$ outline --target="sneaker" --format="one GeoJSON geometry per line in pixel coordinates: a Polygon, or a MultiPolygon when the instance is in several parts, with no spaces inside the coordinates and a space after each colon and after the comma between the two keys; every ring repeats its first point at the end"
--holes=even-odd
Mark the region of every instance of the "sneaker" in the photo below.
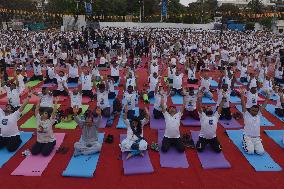
{"type": "Polygon", "coordinates": [[[151,146],[149,147],[154,151],[159,152],[159,145],[156,143],[152,142],[151,146]]]}

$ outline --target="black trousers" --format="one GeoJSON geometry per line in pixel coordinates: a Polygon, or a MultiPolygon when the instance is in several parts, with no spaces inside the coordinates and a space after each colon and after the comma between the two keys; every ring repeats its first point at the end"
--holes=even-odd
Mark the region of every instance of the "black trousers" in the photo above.
{"type": "MultiPolygon", "coordinates": [[[[102,113],[102,116],[108,118],[111,116],[111,108],[109,107],[105,107],[107,108],[101,109],[102,113]]],[[[96,109],[95,109],[93,114],[96,118],[98,115],[96,113],[96,109]]]]}
{"type": "Polygon", "coordinates": [[[245,83],[243,82],[248,82],[247,78],[245,77],[241,77],[240,80],[240,82],[245,83]]]}
{"type": "Polygon", "coordinates": [[[212,148],[215,152],[220,153],[222,150],[222,148],[217,138],[217,137],[210,139],[206,139],[202,137],[199,137],[199,139],[196,145],[196,149],[200,152],[204,151],[204,150],[208,143],[209,144],[210,144],[212,148]]]}
{"type": "Polygon", "coordinates": [[[160,111],[154,108],[153,111],[154,119],[160,119],[164,118],[164,116],[162,112],[163,111],[160,111]]]}
{"type": "Polygon", "coordinates": [[[53,108],[51,107],[40,107],[39,109],[39,113],[42,114],[43,112],[47,112],[48,114],[52,114],[53,110],[53,108]]]}
{"type": "MultiPolygon", "coordinates": [[[[220,117],[221,121],[222,119],[231,120],[232,119],[232,115],[230,109],[230,107],[226,108],[222,108],[222,109],[220,117]]],[[[218,110],[218,107],[217,108],[218,110]]]]}
{"type": "Polygon", "coordinates": [[[115,83],[117,83],[119,80],[119,76],[111,76],[115,83]]]}
{"type": "Polygon", "coordinates": [[[109,92],[108,97],[110,99],[114,99],[116,97],[116,93],[114,92],[109,92]]]}
{"type": "Polygon", "coordinates": [[[50,79],[48,75],[44,81],[44,84],[52,83],[57,84],[57,79],[56,78],[50,79]]]}
{"type": "Polygon", "coordinates": [[[82,90],[82,96],[86,96],[92,98],[90,99],[94,99],[94,95],[92,91],[93,90],[82,90]]]}
{"type": "Polygon", "coordinates": [[[188,79],[187,82],[188,80],[188,84],[194,84],[198,83],[198,79],[188,79]]]}
{"type": "Polygon", "coordinates": [[[170,148],[171,147],[175,147],[177,151],[181,153],[185,151],[185,148],[183,143],[181,139],[182,138],[171,138],[163,137],[161,150],[165,153],[166,151],[167,153],[170,148]]]}
{"type": "Polygon", "coordinates": [[[18,136],[4,137],[0,136],[0,149],[4,148],[5,146],[9,152],[13,152],[17,150],[20,145],[21,145],[22,141],[20,137],[20,135],[16,135],[18,136]]]}
{"type": "Polygon", "coordinates": [[[53,96],[60,96],[60,95],[64,96],[68,96],[68,93],[64,90],[62,91],[58,90],[54,90],[53,92],[53,96]]]}
{"type": "Polygon", "coordinates": [[[280,117],[284,117],[284,109],[276,108],[275,109],[275,114],[279,116],[280,117]]]}
{"type": "Polygon", "coordinates": [[[33,75],[30,79],[30,81],[33,81],[38,80],[43,81],[43,76],[41,75],[35,76],[37,75],[33,75]]]}
{"type": "Polygon", "coordinates": [[[70,76],[67,81],[69,83],[78,83],[79,78],[78,77],[74,78],[70,78],[70,76]]]}
{"type": "Polygon", "coordinates": [[[49,156],[52,151],[53,150],[55,145],[56,145],[56,141],[52,142],[46,143],[41,143],[37,142],[33,145],[31,150],[31,154],[34,155],[42,154],[44,156],[49,156]]]}
{"type": "Polygon", "coordinates": [[[174,95],[178,94],[182,96],[182,91],[184,90],[180,89],[177,89],[173,88],[171,94],[174,95]]]}

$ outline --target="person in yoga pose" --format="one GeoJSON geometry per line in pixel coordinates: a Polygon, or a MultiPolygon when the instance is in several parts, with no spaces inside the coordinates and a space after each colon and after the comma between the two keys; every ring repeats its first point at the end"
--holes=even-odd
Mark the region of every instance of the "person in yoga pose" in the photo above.
{"type": "Polygon", "coordinates": [[[121,142],[120,147],[122,152],[128,152],[127,159],[131,158],[133,156],[139,155],[144,156],[144,151],[148,150],[147,149],[148,144],[143,136],[143,128],[149,121],[149,112],[147,108],[145,108],[145,112],[146,114],[145,118],[141,120],[141,118],[134,116],[134,118],[130,120],[127,118],[128,110],[128,105],[125,105],[124,113],[123,118],[124,122],[127,127],[127,135],[125,139],[121,142]]]}
{"type": "Polygon", "coordinates": [[[101,122],[102,117],[101,115],[101,111],[98,107],[96,110],[97,118],[94,118],[94,117],[92,113],[93,112],[87,111],[84,116],[84,119],[82,119],[78,116],[79,112],[79,109],[75,107],[76,108],[73,108],[74,115],[74,119],[82,130],[81,139],[81,140],[75,143],[74,146],[74,156],[87,155],[94,154],[101,151],[102,143],[98,141],[98,128],[101,122]]]}
{"type": "Polygon", "coordinates": [[[40,104],[39,102],[36,106],[35,113],[37,124],[37,138],[36,143],[32,146],[31,150],[31,154],[34,155],[42,154],[44,156],[49,156],[53,149],[56,144],[56,139],[54,135],[53,130],[52,128],[55,122],[55,119],[57,111],[57,106],[58,98],[56,98],[54,102],[53,112],[51,114],[46,111],[44,111],[41,115],[39,112],[40,104]]]}
{"type": "Polygon", "coordinates": [[[31,94],[29,92],[28,98],[24,100],[24,101],[21,107],[16,111],[15,112],[14,108],[11,104],[7,104],[6,107],[4,111],[0,108],[0,149],[6,147],[9,152],[13,152],[16,151],[22,142],[18,128],[17,122],[20,118],[21,113],[24,109],[25,107],[28,103],[30,98],[31,98],[31,94]]]}
{"type": "Polygon", "coordinates": [[[197,99],[197,95],[195,94],[194,89],[193,87],[186,87],[183,92],[185,96],[184,95],[185,101],[185,110],[181,119],[183,120],[184,119],[187,117],[191,117],[196,120],[199,120],[199,117],[198,112],[196,106],[197,99]]]}
{"type": "MultiPolygon", "coordinates": [[[[161,99],[161,104],[162,110],[165,120],[166,126],[164,136],[162,142],[162,144],[161,151],[165,153],[173,146],[177,151],[181,153],[184,152],[185,148],[180,135],[180,129],[179,131],[180,125],[180,121],[184,111],[185,107],[185,102],[183,104],[180,111],[178,112],[177,113],[176,107],[172,106],[168,108],[168,112],[166,109],[164,104],[164,98],[161,99]]],[[[185,101],[186,100],[184,98],[183,101],[185,101]]]]}
{"type": "Polygon", "coordinates": [[[276,95],[277,99],[275,111],[276,112],[274,113],[280,117],[284,117],[284,93],[283,95],[284,89],[278,88],[277,91],[276,95]]]}
{"type": "MultiPolygon", "coordinates": [[[[109,118],[111,115],[111,110],[109,101],[108,97],[109,93],[109,88],[107,80],[107,77],[104,77],[104,79],[102,83],[98,85],[97,92],[97,107],[101,109],[102,113],[102,116],[109,118]]],[[[96,116],[96,113],[95,114],[96,116]]]]}
{"type": "Polygon", "coordinates": [[[219,153],[223,150],[220,144],[216,135],[217,126],[222,110],[222,106],[223,108],[226,98],[226,93],[223,93],[223,97],[218,107],[216,112],[214,114],[213,108],[208,106],[203,111],[202,106],[202,99],[204,91],[199,91],[198,94],[197,105],[197,109],[199,113],[200,121],[201,125],[201,129],[199,134],[199,138],[196,144],[196,149],[200,152],[204,151],[207,144],[211,144],[210,145],[215,152],[219,153]]]}
{"type": "Polygon", "coordinates": [[[167,108],[167,99],[170,94],[171,90],[170,92],[170,87],[168,87],[168,91],[164,91],[164,90],[163,86],[157,86],[155,92],[155,100],[154,107],[153,111],[154,119],[159,119],[164,118],[163,111],[162,113],[161,101],[162,97],[164,100],[164,107],[167,108]]]}
{"type": "Polygon", "coordinates": [[[220,82],[217,91],[218,95],[217,106],[217,110],[220,105],[223,99],[224,99],[224,103],[222,107],[221,106],[222,111],[221,109],[220,119],[223,120],[223,119],[230,120],[232,119],[232,116],[230,108],[230,100],[231,90],[229,88],[228,84],[221,81],[220,82]]]}
{"type": "Polygon", "coordinates": [[[262,155],[266,152],[265,151],[262,144],[260,136],[260,125],[262,113],[264,111],[268,101],[270,99],[270,95],[268,94],[262,106],[258,105],[254,105],[248,109],[247,109],[245,100],[244,96],[245,90],[241,88],[241,98],[242,110],[244,121],[244,130],[242,144],[243,144],[243,148],[247,154],[255,154],[262,155]]]}
{"type": "Polygon", "coordinates": [[[20,89],[18,84],[18,80],[16,79],[15,78],[15,82],[11,81],[8,81],[7,84],[2,83],[7,94],[8,102],[13,108],[15,111],[19,109],[21,105],[20,102],[20,89]]]}

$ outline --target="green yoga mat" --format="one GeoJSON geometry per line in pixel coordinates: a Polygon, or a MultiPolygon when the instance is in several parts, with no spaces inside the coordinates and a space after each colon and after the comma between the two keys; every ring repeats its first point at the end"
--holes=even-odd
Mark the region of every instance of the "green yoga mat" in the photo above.
{"type": "Polygon", "coordinates": [[[34,81],[30,81],[25,84],[27,88],[28,87],[34,87],[40,83],[42,81],[36,80],[34,81]]]}
{"type": "Polygon", "coordinates": [[[37,128],[37,125],[36,118],[37,117],[33,116],[32,117],[28,119],[25,123],[20,126],[20,127],[24,129],[37,128]]]}
{"type": "Polygon", "coordinates": [[[21,113],[22,117],[23,116],[29,112],[33,107],[35,105],[31,104],[27,104],[23,111],[21,113]]]}
{"type": "MultiPolygon", "coordinates": [[[[74,121],[66,122],[61,122],[55,125],[55,128],[60,129],[75,129],[77,127],[77,123],[73,120],[74,121]]],[[[84,114],[88,109],[89,107],[89,105],[82,105],[82,113],[80,115],[84,114]]]]}

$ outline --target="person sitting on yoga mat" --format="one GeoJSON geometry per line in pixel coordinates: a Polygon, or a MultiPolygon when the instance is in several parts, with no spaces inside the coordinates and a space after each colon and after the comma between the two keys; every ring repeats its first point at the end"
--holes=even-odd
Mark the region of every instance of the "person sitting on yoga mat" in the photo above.
{"type": "Polygon", "coordinates": [[[84,119],[82,119],[77,115],[79,115],[79,111],[78,107],[73,109],[74,115],[74,119],[78,125],[82,130],[81,139],[77,142],[74,145],[74,156],[87,155],[93,154],[97,153],[101,151],[102,143],[98,141],[98,129],[101,122],[102,117],[101,115],[101,111],[98,107],[96,110],[96,114],[99,116],[95,119],[92,113],[93,112],[87,111],[84,116],[84,119]]]}
{"type": "Polygon", "coordinates": [[[161,101],[162,97],[164,100],[164,107],[167,108],[167,99],[170,94],[171,90],[170,92],[170,87],[168,87],[168,91],[167,92],[165,91],[164,90],[163,86],[159,86],[157,85],[155,93],[155,98],[154,107],[153,111],[154,119],[160,119],[164,118],[163,111],[162,113],[161,101]]]}
{"type": "Polygon", "coordinates": [[[251,108],[247,109],[244,95],[246,90],[242,89],[241,90],[241,98],[242,110],[244,121],[244,130],[242,144],[243,144],[243,148],[247,154],[255,154],[262,155],[266,152],[265,151],[262,144],[260,136],[260,125],[262,113],[265,109],[268,101],[270,99],[270,95],[268,94],[262,106],[257,105],[253,105],[251,108]]]}
{"type": "Polygon", "coordinates": [[[110,76],[108,76],[108,78],[106,82],[107,82],[109,87],[109,91],[107,92],[109,92],[108,97],[109,99],[113,99],[117,96],[116,95],[114,87],[114,79],[110,76]]]}
{"type": "Polygon", "coordinates": [[[56,139],[53,132],[53,128],[52,128],[55,122],[55,119],[57,111],[57,106],[58,98],[56,98],[54,102],[53,112],[50,114],[47,112],[43,112],[42,116],[39,113],[40,104],[39,102],[36,106],[35,113],[37,124],[37,138],[36,143],[32,146],[31,150],[31,154],[34,155],[42,154],[44,156],[49,156],[53,149],[56,144],[56,139]]]}
{"type": "Polygon", "coordinates": [[[97,67],[95,62],[93,62],[92,65],[92,77],[96,78],[95,79],[96,82],[97,80],[97,82],[101,80],[100,70],[99,72],[98,68],[99,67],[97,67]]]}
{"type": "Polygon", "coordinates": [[[24,75],[23,77],[22,73],[22,70],[20,69],[13,68],[15,69],[15,74],[14,72],[15,78],[16,79],[17,79],[20,92],[21,95],[24,91],[25,89],[24,75]]]}
{"type": "Polygon", "coordinates": [[[127,91],[126,90],[123,96],[124,102],[125,103],[124,106],[128,105],[127,119],[131,119],[130,120],[134,118],[135,116],[135,109],[136,105],[137,95],[136,90],[135,92],[133,86],[128,86],[127,91]]]}
{"type": "Polygon", "coordinates": [[[51,91],[47,88],[46,87],[42,87],[42,91],[40,95],[39,93],[33,91],[33,94],[37,96],[39,96],[40,100],[40,107],[39,111],[41,115],[44,112],[49,112],[47,113],[51,114],[53,110],[53,96],[52,91],[51,91]]]}
{"type": "Polygon", "coordinates": [[[75,64],[74,60],[70,60],[69,63],[68,65],[67,63],[68,71],[68,78],[67,82],[70,83],[78,83],[79,77],[79,66],[77,62],[75,64]]]}
{"type": "Polygon", "coordinates": [[[54,64],[52,62],[49,64],[47,64],[46,69],[46,77],[44,83],[45,84],[52,83],[57,84],[57,81],[55,71],[54,64]]]}
{"type": "Polygon", "coordinates": [[[194,63],[190,63],[189,67],[187,69],[188,73],[188,77],[187,82],[190,84],[197,84],[198,80],[197,78],[196,80],[196,64],[194,63]]]}
{"type": "Polygon", "coordinates": [[[116,84],[119,80],[120,75],[119,74],[120,72],[118,64],[114,61],[110,66],[111,74],[110,75],[113,79],[116,84]]]}
{"type": "Polygon", "coordinates": [[[274,83],[272,78],[267,75],[266,74],[264,81],[263,80],[263,85],[261,89],[262,92],[265,96],[269,93],[271,95],[275,94],[274,93],[274,88],[273,90],[274,86],[274,83]]]}
{"type": "Polygon", "coordinates": [[[86,69],[82,71],[82,73],[80,77],[79,83],[81,88],[82,96],[86,96],[90,98],[92,100],[94,100],[94,95],[92,90],[93,86],[93,77],[91,73],[90,74],[89,70],[86,69]]]}
{"type": "Polygon", "coordinates": [[[138,78],[131,72],[133,71],[128,71],[126,78],[125,90],[127,90],[129,85],[130,86],[136,87],[138,82],[137,80],[138,78]]]}
{"type": "Polygon", "coordinates": [[[240,82],[243,83],[248,82],[248,74],[247,70],[248,72],[247,66],[243,63],[241,64],[240,77],[240,82]]]}
{"type": "MultiPolygon", "coordinates": [[[[109,118],[111,114],[110,104],[109,103],[108,97],[109,91],[108,93],[109,88],[108,83],[107,84],[106,79],[108,78],[104,77],[104,81],[102,83],[98,85],[97,92],[97,108],[101,109],[102,113],[103,116],[109,118]]],[[[97,114],[95,113],[94,113],[95,115],[97,114]]]]}
{"type": "Polygon", "coordinates": [[[128,152],[126,159],[128,159],[134,156],[139,155],[144,156],[144,151],[146,151],[148,146],[148,144],[143,136],[143,128],[149,121],[149,112],[147,108],[145,108],[146,117],[142,120],[135,116],[132,120],[127,119],[128,109],[128,105],[125,105],[124,113],[123,118],[124,122],[127,127],[127,135],[125,139],[121,142],[119,146],[120,146],[122,152],[128,152]]]}
{"type": "Polygon", "coordinates": [[[166,124],[164,136],[162,142],[162,144],[161,151],[165,153],[172,147],[175,147],[176,150],[181,153],[184,152],[185,148],[184,143],[183,145],[182,139],[180,135],[180,129],[179,131],[180,125],[180,121],[184,111],[185,107],[185,99],[183,99],[184,102],[179,112],[177,112],[176,107],[172,106],[168,108],[168,112],[166,109],[164,105],[165,104],[164,99],[163,97],[161,100],[161,104],[162,110],[165,120],[165,124],[166,124]]]}
{"type": "Polygon", "coordinates": [[[183,120],[186,119],[187,115],[189,117],[191,117],[196,120],[199,120],[199,117],[198,112],[196,108],[197,96],[194,91],[194,88],[192,87],[186,87],[183,92],[185,96],[184,95],[185,101],[185,110],[181,119],[183,120]]]}
{"type": "Polygon", "coordinates": [[[255,105],[258,105],[258,96],[257,87],[253,87],[248,90],[250,91],[247,91],[246,96],[247,97],[246,108],[248,109],[255,105]]]}
{"type": "Polygon", "coordinates": [[[199,134],[199,138],[196,144],[196,149],[200,152],[204,151],[208,143],[209,144],[215,152],[219,153],[223,150],[220,144],[216,135],[217,126],[221,112],[225,102],[226,98],[226,94],[224,93],[223,92],[223,97],[218,107],[216,112],[214,114],[213,107],[207,106],[203,111],[202,106],[202,99],[204,91],[200,90],[198,93],[197,105],[197,109],[199,114],[201,126],[201,129],[199,134]]]}
{"type": "Polygon", "coordinates": [[[276,96],[277,100],[275,110],[275,114],[279,116],[280,117],[284,117],[284,93],[283,95],[284,89],[278,88],[277,91],[276,96]]]}
{"type": "Polygon", "coordinates": [[[149,84],[150,82],[149,87],[150,87],[149,90],[148,94],[148,98],[153,98],[155,94],[155,90],[158,84],[161,83],[161,78],[158,76],[157,72],[154,72],[151,76],[150,74],[149,80],[149,84]]]}
{"type": "Polygon", "coordinates": [[[227,83],[222,83],[224,82],[220,81],[217,91],[218,96],[217,105],[216,103],[217,108],[217,110],[224,98],[224,102],[222,107],[220,108],[222,109],[220,115],[220,120],[226,119],[227,120],[231,120],[232,118],[232,116],[230,108],[230,96],[231,92],[229,88],[227,83]]]}
{"type": "Polygon", "coordinates": [[[173,77],[173,85],[171,95],[173,96],[177,94],[181,95],[182,97],[183,95],[182,83],[183,81],[183,73],[180,73],[180,72],[178,69],[173,77]]]}
{"type": "Polygon", "coordinates": [[[204,92],[203,91],[204,96],[209,98],[212,99],[213,99],[213,95],[210,91],[210,89],[212,78],[208,76],[208,73],[204,73],[203,77],[201,79],[201,83],[199,89],[199,90],[203,90],[204,92]]]}
{"type": "MultiPolygon", "coordinates": [[[[9,85],[4,85],[4,88],[7,94],[8,103],[12,106],[14,110],[18,110],[19,109],[21,104],[20,103],[20,90],[18,86],[18,80],[15,80],[15,82],[11,81],[8,81],[7,84],[9,85]]],[[[2,85],[4,84],[3,82],[2,85]]]]}
{"type": "Polygon", "coordinates": [[[54,90],[53,93],[54,96],[58,96],[62,95],[64,96],[68,96],[68,92],[65,92],[67,91],[63,88],[66,87],[67,89],[67,77],[64,73],[63,71],[59,71],[59,73],[60,74],[56,75],[57,83],[57,90],[54,90]]]}
{"type": "Polygon", "coordinates": [[[42,68],[40,62],[38,58],[36,58],[32,64],[33,66],[34,75],[30,78],[30,81],[38,80],[43,81],[42,68]]]}
{"type": "MultiPolygon", "coordinates": [[[[75,89],[71,92],[72,91],[66,91],[69,93],[70,101],[70,106],[64,107],[64,106],[62,107],[64,114],[64,119],[63,121],[67,122],[72,120],[73,118],[73,114],[74,114],[73,110],[74,108],[78,109],[78,112],[76,113],[80,114],[82,111],[82,93],[80,89],[76,88],[73,88],[75,89]],[[70,116],[71,114],[71,118],[70,116]]],[[[68,90],[66,87],[65,90],[68,90]]]]}
{"type": "Polygon", "coordinates": [[[22,106],[16,111],[15,110],[11,104],[7,104],[5,110],[3,111],[0,107],[0,149],[6,147],[9,152],[13,152],[16,151],[22,142],[18,128],[17,122],[20,118],[21,113],[24,109],[27,104],[28,104],[29,100],[31,97],[31,93],[29,93],[27,99],[25,99],[22,106]]]}
{"type": "Polygon", "coordinates": [[[176,66],[174,65],[169,65],[168,68],[168,81],[171,85],[173,82],[173,78],[176,73],[176,66]]]}

